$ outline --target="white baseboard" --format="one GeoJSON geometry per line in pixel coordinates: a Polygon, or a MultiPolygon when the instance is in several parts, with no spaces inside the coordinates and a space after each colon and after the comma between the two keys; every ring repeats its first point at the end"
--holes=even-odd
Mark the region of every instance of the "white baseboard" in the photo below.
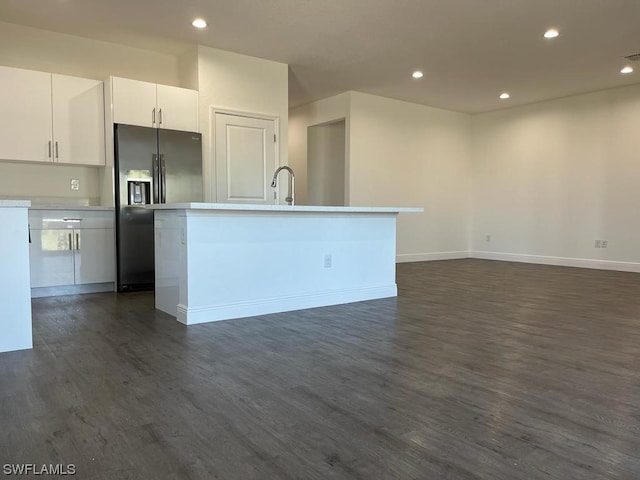
{"type": "Polygon", "coordinates": [[[463,251],[437,252],[430,253],[408,254],[400,254],[396,255],[396,263],[419,262],[423,261],[446,260],[469,258],[469,251],[463,251]]]}
{"type": "Polygon", "coordinates": [[[180,303],[177,309],[177,320],[186,325],[254,316],[333,305],[397,296],[397,286],[394,284],[334,291],[328,291],[304,295],[295,295],[228,304],[194,307],[190,308],[180,303]]]}
{"type": "Polygon", "coordinates": [[[560,266],[584,268],[640,273],[640,263],[604,260],[584,259],[565,257],[544,256],[525,254],[519,254],[479,251],[471,251],[469,256],[472,258],[527,263],[560,266]]]}

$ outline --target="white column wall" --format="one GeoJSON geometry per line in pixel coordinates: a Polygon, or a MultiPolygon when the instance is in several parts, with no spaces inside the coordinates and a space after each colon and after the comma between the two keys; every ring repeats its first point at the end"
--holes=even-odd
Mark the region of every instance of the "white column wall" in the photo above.
{"type": "Polygon", "coordinates": [[[351,92],[350,163],[350,205],[390,205],[424,207],[424,213],[413,215],[398,215],[398,261],[415,261],[437,259],[462,258],[468,255],[468,205],[470,185],[470,115],[359,93],[351,92]]]}
{"type": "Polygon", "coordinates": [[[204,159],[203,172],[205,180],[205,201],[216,201],[215,170],[212,130],[212,107],[221,108],[241,112],[263,114],[279,117],[279,165],[287,165],[288,159],[288,66],[285,64],[202,46],[198,46],[198,76],[200,127],[203,138],[204,159]]]}

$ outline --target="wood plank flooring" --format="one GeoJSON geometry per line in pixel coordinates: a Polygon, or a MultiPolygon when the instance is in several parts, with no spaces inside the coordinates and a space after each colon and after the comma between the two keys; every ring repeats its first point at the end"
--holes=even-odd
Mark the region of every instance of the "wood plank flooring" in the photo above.
{"type": "Polygon", "coordinates": [[[35,346],[33,350],[0,354],[0,463],[74,464],[80,479],[517,479],[640,479],[640,275],[634,274],[467,259],[398,265],[399,296],[394,298],[185,327],[153,307],[152,294],[94,294],[33,300],[35,346]]]}

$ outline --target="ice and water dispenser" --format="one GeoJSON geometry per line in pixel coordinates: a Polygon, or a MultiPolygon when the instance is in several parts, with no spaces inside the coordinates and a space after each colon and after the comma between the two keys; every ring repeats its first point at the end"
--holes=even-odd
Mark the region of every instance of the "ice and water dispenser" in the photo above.
{"type": "MultiPolygon", "coordinates": [[[[148,175],[140,175],[144,172],[136,171],[129,171],[127,177],[128,205],[137,205],[152,204],[152,179],[148,175]]],[[[145,171],[144,173],[149,173],[145,171]]]]}

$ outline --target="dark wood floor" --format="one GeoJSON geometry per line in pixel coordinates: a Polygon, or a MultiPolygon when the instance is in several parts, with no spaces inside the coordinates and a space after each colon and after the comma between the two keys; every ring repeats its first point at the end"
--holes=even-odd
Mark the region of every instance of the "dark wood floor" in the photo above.
{"type": "Polygon", "coordinates": [[[640,275],[635,274],[473,260],[398,264],[399,297],[360,303],[186,327],[153,308],[152,294],[96,294],[33,300],[35,349],[0,355],[0,463],[76,464],[77,478],[86,479],[488,479],[640,479],[640,275]]]}

